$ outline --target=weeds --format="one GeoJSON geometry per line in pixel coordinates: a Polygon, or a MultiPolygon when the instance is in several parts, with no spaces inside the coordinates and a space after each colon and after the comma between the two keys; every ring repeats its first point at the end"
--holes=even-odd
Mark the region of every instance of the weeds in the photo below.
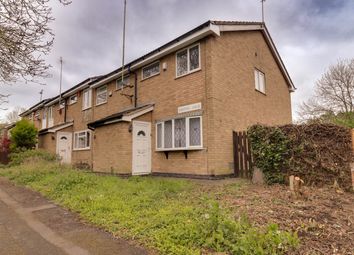
{"type": "Polygon", "coordinates": [[[66,167],[62,167],[55,163],[41,161],[34,163],[28,163],[6,169],[0,172],[3,175],[20,184],[29,186],[70,209],[79,212],[82,217],[91,222],[106,229],[116,235],[126,238],[137,240],[147,246],[157,250],[162,254],[199,254],[210,251],[225,252],[232,254],[283,254],[298,245],[298,239],[296,234],[278,230],[277,225],[270,225],[263,229],[254,227],[246,218],[233,219],[228,212],[217,203],[212,194],[201,194],[195,183],[185,180],[145,177],[134,177],[125,179],[109,176],[98,176],[91,173],[79,172],[66,167]]]}

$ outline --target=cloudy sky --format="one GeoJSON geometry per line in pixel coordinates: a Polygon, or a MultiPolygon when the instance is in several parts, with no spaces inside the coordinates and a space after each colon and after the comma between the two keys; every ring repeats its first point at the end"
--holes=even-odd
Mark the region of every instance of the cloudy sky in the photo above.
{"type": "MultiPolygon", "coordinates": [[[[57,95],[59,91],[59,59],[61,55],[64,59],[63,90],[70,88],[88,77],[107,73],[117,68],[121,60],[121,39],[123,0],[73,0],[71,5],[63,7],[56,0],[52,0],[53,15],[56,19],[51,25],[55,35],[55,44],[46,61],[53,66],[51,70],[52,78],[45,80],[46,86],[19,83],[11,86],[1,86],[1,93],[11,93],[10,102],[6,107],[10,110],[17,106],[29,107],[39,101],[39,91],[44,88],[44,97],[51,97],[57,95]]],[[[299,104],[311,96],[315,82],[330,64],[335,64],[338,59],[354,58],[354,0],[266,0],[265,5],[265,21],[281,56],[298,90],[292,96],[294,117],[299,104]]],[[[132,60],[154,49],[210,19],[219,20],[232,20],[261,21],[261,0],[127,0],[128,4],[127,37],[127,61],[132,60]]],[[[0,118],[5,116],[6,111],[0,111],[0,118]]]]}

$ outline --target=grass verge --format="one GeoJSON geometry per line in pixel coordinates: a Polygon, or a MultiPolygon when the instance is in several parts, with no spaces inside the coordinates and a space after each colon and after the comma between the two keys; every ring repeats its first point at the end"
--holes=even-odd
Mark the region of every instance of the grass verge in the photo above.
{"type": "Polygon", "coordinates": [[[19,184],[28,186],[60,204],[78,213],[86,220],[106,229],[115,235],[129,239],[134,239],[148,247],[155,249],[162,254],[197,254],[213,252],[226,252],[230,254],[284,254],[298,246],[297,234],[279,230],[277,225],[270,224],[264,228],[255,228],[244,216],[237,219],[232,218],[230,213],[216,202],[213,192],[200,192],[196,183],[192,181],[149,177],[134,177],[123,179],[111,176],[100,176],[71,169],[52,162],[37,160],[17,166],[1,169],[0,174],[19,184]]]}

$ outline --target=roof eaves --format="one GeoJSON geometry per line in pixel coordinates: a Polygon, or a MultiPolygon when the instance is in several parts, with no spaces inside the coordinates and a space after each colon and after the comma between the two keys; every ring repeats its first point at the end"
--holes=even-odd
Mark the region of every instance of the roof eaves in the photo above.
{"type": "Polygon", "coordinates": [[[95,121],[91,122],[87,124],[88,129],[94,130],[95,128],[106,125],[111,124],[122,121],[128,121],[124,119],[124,116],[131,114],[133,114],[140,111],[144,111],[144,110],[154,106],[154,104],[145,104],[147,105],[142,105],[135,108],[130,108],[111,115],[95,121]]]}
{"type": "MultiPolygon", "coordinates": [[[[154,50],[130,62],[125,65],[126,69],[126,70],[130,70],[132,67],[145,60],[161,52],[171,46],[180,42],[184,39],[193,34],[203,29],[209,27],[211,23],[212,24],[210,20],[209,20],[189,31],[174,39],[154,50]]],[[[108,79],[108,78],[118,74],[118,73],[122,72],[122,67],[119,68],[107,74],[102,76],[94,82],[99,84],[103,81],[108,79]]]]}

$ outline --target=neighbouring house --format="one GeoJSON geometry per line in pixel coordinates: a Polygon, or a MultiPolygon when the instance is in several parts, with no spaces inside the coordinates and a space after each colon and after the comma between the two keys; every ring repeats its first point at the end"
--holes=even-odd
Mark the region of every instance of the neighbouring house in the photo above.
{"type": "Polygon", "coordinates": [[[168,174],[214,176],[229,175],[233,173],[233,150],[232,131],[244,130],[250,125],[257,123],[276,125],[291,123],[291,94],[295,88],[264,23],[256,22],[209,21],[153,51],[127,64],[125,70],[121,68],[102,76],[87,79],[55,98],[44,100],[20,115],[32,119],[39,130],[39,147],[60,155],[65,163],[90,167],[95,171],[122,174],[168,174]]]}

